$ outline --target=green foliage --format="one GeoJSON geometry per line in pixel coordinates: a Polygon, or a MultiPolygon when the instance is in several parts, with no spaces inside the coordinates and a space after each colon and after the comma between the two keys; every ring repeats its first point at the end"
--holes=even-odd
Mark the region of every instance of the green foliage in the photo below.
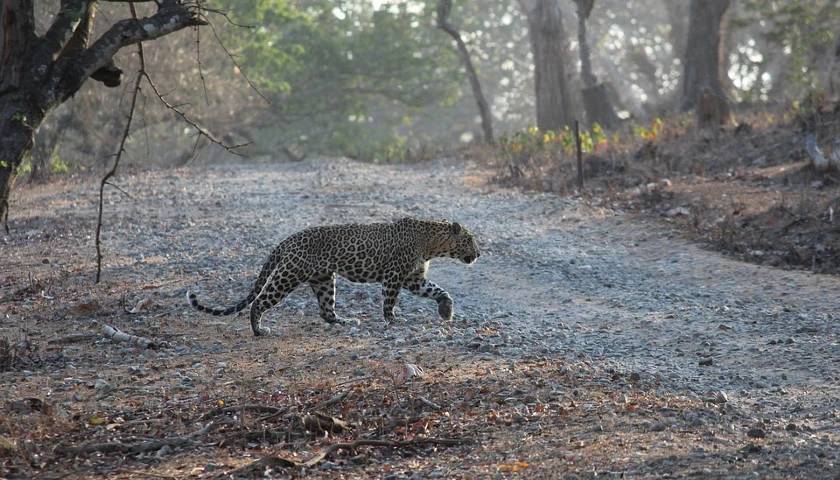
{"type": "Polygon", "coordinates": [[[237,0],[226,6],[235,21],[257,26],[243,36],[241,29],[231,33],[225,40],[233,46],[249,76],[273,104],[254,127],[263,130],[262,138],[270,138],[276,146],[300,145],[308,151],[357,155],[367,158],[394,158],[396,149],[403,149],[410,139],[408,129],[422,114],[426,106],[450,104],[457,95],[458,63],[443,35],[433,29],[429,10],[413,11],[404,3],[375,11],[365,2],[262,0],[256,2],[237,0]]]}
{"type": "Polygon", "coordinates": [[[69,172],[71,168],[70,164],[65,161],[59,156],[57,152],[54,152],[50,160],[49,168],[51,173],[56,174],[64,174],[69,172]]]}
{"type": "MultiPolygon", "coordinates": [[[[514,157],[533,156],[545,152],[560,152],[567,155],[575,155],[576,147],[574,132],[569,126],[564,126],[562,130],[541,132],[537,127],[531,127],[525,130],[517,132],[511,135],[505,135],[500,138],[499,143],[500,147],[507,156],[514,157]]],[[[580,130],[581,148],[583,153],[595,153],[607,148],[610,140],[601,126],[596,123],[588,130],[580,130]]]]}
{"type": "Polygon", "coordinates": [[[774,82],[784,81],[793,90],[792,96],[797,97],[807,90],[819,87],[818,82],[822,64],[826,56],[831,54],[830,50],[837,35],[840,22],[840,4],[834,0],[781,1],[773,0],[745,0],[743,8],[747,14],[733,22],[734,27],[744,28],[765,25],[762,35],[767,42],[775,47],[776,55],[785,55],[789,60],[782,73],[783,78],[774,79],[774,82]]]}
{"type": "Polygon", "coordinates": [[[32,165],[31,160],[28,158],[18,166],[16,174],[19,175],[28,175],[32,170],[32,165]]]}

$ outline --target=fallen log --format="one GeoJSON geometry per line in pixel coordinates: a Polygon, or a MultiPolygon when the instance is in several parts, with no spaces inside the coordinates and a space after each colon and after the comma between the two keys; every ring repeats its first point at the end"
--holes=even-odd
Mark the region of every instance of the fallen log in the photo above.
{"type": "Polygon", "coordinates": [[[145,349],[156,349],[160,347],[160,344],[147,338],[126,333],[112,326],[96,321],[93,322],[101,326],[102,332],[103,335],[113,341],[118,342],[127,343],[145,349]]]}

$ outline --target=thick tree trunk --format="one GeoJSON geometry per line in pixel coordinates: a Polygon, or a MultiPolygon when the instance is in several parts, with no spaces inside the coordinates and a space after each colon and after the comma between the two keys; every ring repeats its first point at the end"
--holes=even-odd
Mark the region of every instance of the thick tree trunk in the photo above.
{"type": "Polygon", "coordinates": [[[480,115],[483,133],[486,143],[491,144],[495,143],[492,123],[492,118],[489,106],[483,93],[478,75],[466,45],[457,29],[447,19],[452,7],[452,0],[439,0],[437,8],[437,23],[439,27],[454,39],[462,62],[466,71],[477,106],[480,115]]]}
{"type": "Polygon", "coordinates": [[[4,221],[7,216],[9,195],[17,169],[26,154],[31,150],[35,130],[42,120],[41,114],[37,108],[33,108],[34,101],[24,90],[26,78],[24,59],[30,56],[34,40],[34,12],[31,0],[5,0],[0,8],[0,221],[4,221]]]}
{"type": "Polygon", "coordinates": [[[592,70],[591,57],[587,35],[586,21],[589,16],[594,5],[594,0],[575,0],[577,5],[578,21],[578,39],[581,64],[581,74],[584,84],[582,92],[583,102],[586,113],[587,122],[590,126],[596,123],[607,129],[611,129],[619,125],[619,120],[609,99],[607,90],[605,85],[599,83],[592,70]]]}
{"type": "Polygon", "coordinates": [[[33,145],[35,131],[43,120],[41,113],[37,108],[33,108],[32,101],[16,93],[0,94],[0,220],[6,219],[10,191],[14,181],[18,167],[31,150],[33,145]]]}
{"type": "Polygon", "coordinates": [[[530,40],[534,64],[536,111],[538,128],[544,131],[561,129],[565,125],[569,125],[572,119],[571,104],[568,89],[565,67],[569,62],[567,39],[562,21],[562,15],[559,0],[519,0],[528,20],[530,40]]]}
{"type": "Polygon", "coordinates": [[[691,0],[690,8],[689,31],[686,52],[683,57],[684,71],[682,89],[681,110],[686,111],[700,106],[706,112],[713,112],[716,118],[710,119],[719,123],[727,123],[730,119],[728,99],[721,82],[725,55],[723,51],[722,32],[725,15],[730,5],[730,0],[691,0]]]}

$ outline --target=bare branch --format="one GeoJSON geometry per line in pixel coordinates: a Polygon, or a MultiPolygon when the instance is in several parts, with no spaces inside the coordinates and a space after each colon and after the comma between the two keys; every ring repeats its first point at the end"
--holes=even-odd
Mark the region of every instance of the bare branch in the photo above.
{"type": "Polygon", "coordinates": [[[209,99],[207,90],[206,81],[203,71],[201,60],[200,47],[200,30],[198,27],[194,27],[196,38],[195,36],[196,61],[199,75],[202,85],[204,96],[205,101],[208,106],[209,104],[209,99]]]}
{"type": "Polygon", "coordinates": [[[196,130],[200,136],[207,138],[211,142],[221,147],[230,153],[241,156],[242,155],[235,150],[250,145],[250,142],[240,144],[230,145],[224,142],[193,120],[184,112],[175,105],[169,103],[159,91],[157,87],[149,75],[145,71],[141,74],[145,78],[159,100],[163,103],[165,107],[172,111],[184,121],[196,130]]]}
{"type": "Polygon", "coordinates": [[[449,17],[452,7],[452,0],[438,0],[437,9],[437,26],[451,37],[455,42],[462,63],[466,71],[481,119],[485,141],[489,144],[495,143],[492,125],[492,117],[489,106],[483,93],[478,74],[473,63],[466,45],[462,37],[456,27],[449,22],[449,17]]]}
{"type": "Polygon", "coordinates": [[[209,25],[214,36],[218,43],[242,76],[253,90],[269,105],[271,105],[271,101],[261,92],[251,80],[236,60],[233,54],[226,47],[220,37],[213,23],[208,20],[207,24],[209,25]]]}
{"type": "MultiPolygon", "coordinates": [[[[140,89],[140,84],[146,70],[145,57],[142,43],[137,43],[137,47],[140,66],[135,79],[130,106],[129,112],[124,130],[122,135],[113,166],[103,177],[100,184],[98,214],[95,236],[95,242],[97,258],[96,261],[97,266],[95,283],[99,283],[101,276],[102,253],[101,252],[101,233],[103,210],[104,189],[110,178],[115,174],[122,156],[125,151],[125,144],[129,135],[132,122],[140,89]]],[[[132,16],[136,21],[136,12],[133,2],[129,4],[132,16]]]]}

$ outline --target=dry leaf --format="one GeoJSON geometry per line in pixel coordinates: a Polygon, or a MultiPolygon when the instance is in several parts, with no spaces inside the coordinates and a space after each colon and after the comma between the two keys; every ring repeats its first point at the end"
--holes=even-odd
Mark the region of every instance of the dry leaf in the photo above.
{"type": "Polygon", "coordinates": [[[425,373],[422,368],[417,365],[409,363],[405,363],[397,372],[394,376],[394,380],[397,385],[401,385],[405,383],[413,377],[424,377],[425,373]]]}
{"type": "Polygon", "coordinates": [[[101,425],[107,422],[107,418],[93,414],[88,421],[89,424],[95,426],[101,425]]]}
{"type": "Polygon", "coordinates": [[[529,467],[529,463],[522,461],[518,461],[513,463],[507,464],[501,464],[497,466],[501,472],[510,472],[515,473],[529,467]]]}

